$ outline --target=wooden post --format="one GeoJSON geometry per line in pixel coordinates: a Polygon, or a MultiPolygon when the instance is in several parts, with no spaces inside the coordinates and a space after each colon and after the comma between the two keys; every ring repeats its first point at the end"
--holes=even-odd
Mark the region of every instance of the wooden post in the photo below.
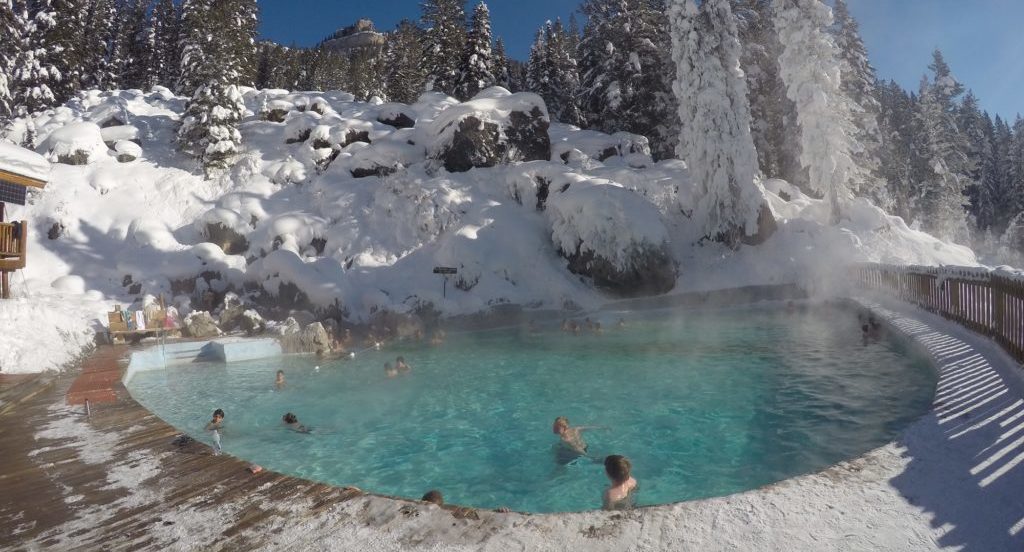
{"type": "Polygon", "coordinates": [[[10,299],[10,292],[9,271],[0,271],[0,296],[3,299],[10,299]]]}

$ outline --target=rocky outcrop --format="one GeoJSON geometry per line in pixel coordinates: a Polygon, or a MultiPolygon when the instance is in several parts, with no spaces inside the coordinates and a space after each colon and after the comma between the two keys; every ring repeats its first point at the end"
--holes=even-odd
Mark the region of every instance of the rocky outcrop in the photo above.
{"type": "Polygon", "coordinates": [[[670,252],[667,246],[659,247],[638,247],[628,253],[626,262],[618,263],[597,254],[593,251],[580,248],[566,256],[569,262],[568,268],[571,272],[591,278],[596,286],[623,297],[655,295],[668,292],[674,287],[678,274],[670,252]]]}
{"type": "Polygon", "coordinates": [[[285,353],[311,353],[326,352],[330,350],[330,337],[323,325],[319,322],[313,323],[298,331],[298,324],[295,320],[290,318],[282,327],[281,344],[285,353]]]}
{"type": "Polygon", "coordinates": [[[220,329],[208,311],[197,311],[188,315],[184,321],[184,333],[188,336],[198,338],[203,338],[216,337],[222,334],[220,329]]]}
{"type": "Polygon", "coordinates": [[[536,95],[528,93],[511,94],[501,88],[489,88],[472,100],[452,107],[442,112],[426,129],[430,142],[427,155],[442,162],[449,172],[463,172],[475,167],[491,167],[501,163],[538,160],[549,160],[551,151],[551,142],[548,134],[549,120],[543,101],[536,95]]]}
{"type": "Polygon", "coordinates": [[[266,329],[266,322],[258,312],[252,309],[248,309],[243,311],[239,319],[239,328],[249,336],[257,335],[263,333],[266,329]]]}

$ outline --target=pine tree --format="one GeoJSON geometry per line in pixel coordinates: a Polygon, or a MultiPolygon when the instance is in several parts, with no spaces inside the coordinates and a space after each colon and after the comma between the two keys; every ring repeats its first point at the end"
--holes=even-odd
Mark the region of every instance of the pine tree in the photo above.
{"type": "Polygon", "coordinates": [[[498,37],[495,44],[493,70],[496,85],[503,87],[507,89],[511,89],[511,78],[509,68],[509,62],[502,37],[498,37]]]}
{"type": "MultiPolygon", "coordinates": [[[[1007,156],[1002,169],[1003,188],[1006,192],[1006,196],[1010,198],[1008,202],[1017,213],[1024,211],[1024,119],[1017,115],[1012,128],[1012,139],[1008,140],[1007,156]]],[[[1011,133],[1006,132],[1004,136],[1004,142],[1011,133]]]]}
{"type": "Polygon", "coordinates": [[[54,106],[57,102],[52,88],[59,85],[62,76],[57,68],[48,63],[49,55],[46,46],[45,37],[56,23],[53,12],[48,2],[42,0],[36,7],[39,11],[30,13],[27,0],[15,0],[13,4],[15,17],[15,27],[20,30],[20,37],[12,75],[13,87],[13,101],[17,114],[21,116],[54,106]]]}
{"type": "Polygon", "coordinates": [[[956,98],[964,92],[963,86],[953,77],[939,50],[933,52],[933,62],[929,67],[934,73],[933,81],[929,83],[926,78],[922,83],[918,113],[923,131],[922,140],[928,167],[922,174],[920,208],[924,227],[930,232],[943,239],[964,241],[968,239],[964,207],[966,203],[964,193],[970,181],[971,166],[966,138],[957,126],[956,116],[957,112],[956,98]]]}
{"type": "Polygon", "coordinates": [[[877,205],[888,210],[892,208],[892,201],[888,194],[881,173],[879,157],[882,146],[878,125],[880,108],[875,87],[877,78],[868,58],[867,51],[859,33],[859,25],[850,13],[844,0],[834,0],[834,23],[830,30],[834,38],[841,64],[841,90],[852,103],[856,142],[861,148],[850,153],[858,170],[851,177],[851,189],[855,195],[869,198],[877,205]]]}
{"type": "Polygon", "coordinates": [[[559,19],[553,23],[548,21],[539,32],[532,48],[527,70],[527,89],[536,93],[544,99],[550,116],[554,119],[564,123],[578,125],[583,123],[582,113],[577,102],[579,85],[579,76],[576,59],[569,49],[571,40],[559,19]]]}
{"type": "Polygon", "coordinates": [[[426,89],[442,92],[449,95],[454,95],[458,73],[458,66],[466,41],[466,18],[464,10],[464,0],[425,0],[422,4],[422,21],[427,29],[424,44],[424,64],[426,71],[426,89]]]}
{"type": "Polygon", "coordinates": [[[150,26],[153,30],[153,67],[156,83],[173,89],[180,74],[180,62],[181,58],[180,43],[180,24],[178,8],[173,0],[157,0],[153,8],[150,21],[150,26]]]}
{"type": "Polygon", "coordinates": [[[108,89],[117,86],[117,78],[111,63],[112,45],[117,43],[115,35],[119,31],[117,11],[114,0],[91,0],[85,19],[87,32],[83,38],[82,75],[82,87],[89,89],[108,89]]]}
{"type": "Polygon", "coordinates": [[[37,9],[50,14],[53,19],[41,35],[39,44],[45,53],[41,59],[43,65],[52,68],[56,73],[51,73],[51,88],[57,105],[66,101],[82,88],[82,72],[83,50],[82,45],[85,34],[85,17],[88,12],[86,0],[43,0],[38,3],[37,9]]]}
{"type": "Polygon", "coordinates": [[[241,141],[241,136],[237,128],[246,111],[240,93],[235,85],[224,85],[213,80],[209,85],[199,88],[190,101],[182,118],[182,125],[178,132],[179,142],[183,150],[200,159],[208,176],[210,170],[228,167],[231,158],[236,154],[241,141]]]}
{"type": "Polygon", "coordinates": [[[994,220],[994,207],[992,192],[996,191],[998,183],[990,179],[997,174],[992,170],[995,154],[992,141],[994,137],[994,125],[987,115],[981,112],[976,98],[970,90],[965,96],[958,110],[957,117],[958,128],[965,134],[968,155],[972,168],[965,191],[970,203],[970,211],[974,218],[976,227],[983,230],[991,226],[994,220]]]}
{"type": "Polygon", "coordinates": [[[123,0],[119,9],[119,32],[117,37],[118,43],[115,47],[119,55],[119,65],[116,69],[118,76],[118,87],[125,89],[140,89],[145,87],[149,71],[151,45],[147,44],[147,21],[146,14],[149,0],[123,0]]]}
{"type": "Polygon", "coordinates": [[[10,0],[0,0],[0,129],[3,124],[14,112],[13,95],[11,89],[13,85],[14,62],[19,57],[20,31],[16,25],[14,8],[10,0]]]}
{"type": "Polygon", "coordinates": [[[424,89],[426,81],[426,74],[423,67],[423,47],[424,32],[411,21],[402,20],[389,37],[386,48],[386,65],[388,69],[385,86],[388,97],[393,101],[410,104],[416,102],[424,89]]]}
{"type": "Polygon", "coordinates": [[[365,48],[357,51],[349,58],[350,66],[348,80],[348,91],[354,95],[360,100],[367,101],[375,97],[388,102],[386,86],[386,80],[387,69],[384,49],[377,48],[365,48]]]}
{"type": "Polygon", "coordinates": [[[577,37],[581,69],[581,103],[588,125],[606,132],[626,131],[644,135],[650,139],[656,158],[670,157],[679,134],[675,122],[676,100],[671,90],[675,69],[669,56],[670,44],[663,0],[587,0],[580,9],[589,18],[582,40],[577,37]]]}
{"type": "Polygon", "coordinates": [[[893,200],[893,212],[908,222],[913,220],[915,212],[915,198],[919,195],[916,175],[921,164],[919,141],[920,131],[920,122],[916,115],[916,99],[893,81],[879,85],[878,90],[881,109],[880,120],[880,129],[884,146],[881,152],[881,173],[888,186],[888,194],[893,200]]]}
{"type": "Polygon", "coordinates": [[[494,85],[496,80],[494,74],[494,62],[491,47],[492,38],[489,11],[486,4],[481,1],[474,9],[471,20],[471,27],[467,39],[464,53],[458,71],[455,94],[460,100],[465,101],[475,96],[479,91],[494,85]]]}
{"type": "Polygon", "coordinates": [[[801,151],[800,162],[808,171],[810,187],[827,198],[831,209],[830,222],[837,225],[841,217],[842,204],[848,199],[853,183],[857,180],[860,169],[851,156],[864,148],[856,140],[853,113],[856,108],[840,89],[840,76],[841,68],[835,43],[825,30],[831,23],[831,11],[819,0],[775,0],[775,24],[783,50],[780,58],[781,76],[787,88],[787,95],[795,103],[800,131],[801,151]]]}
{"type": "Polygon", "coordinates": [[[679,115],[684,129],[677,152],[688,164],[692,179],[698,184],[700,195],[694,214],[708,238],[736,247],[747,238],[759,234],[759,217],[769,212],[760,184],[755,181],[757,159],[750,131],[750,118],[745,80],[739,65],[741,52],[737,30],[728,0],[704,0],[699,11],[693,0],[674,0],[670,10],[674,59],[677,64],[675,92],[679,99],[679,115]]]}

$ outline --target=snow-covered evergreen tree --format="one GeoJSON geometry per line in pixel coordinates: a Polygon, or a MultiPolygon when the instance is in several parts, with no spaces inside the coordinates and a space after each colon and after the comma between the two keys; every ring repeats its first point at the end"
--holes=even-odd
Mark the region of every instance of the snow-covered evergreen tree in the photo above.
{"type": "Polygon", "coordinates": [[[424,42],[424,64],[427,76],[426,81],[426,89],[454,95],[457,82],[459,62],[466,43],[466,18],[464,8],[464,0],[426,0],[421,4],[422,12],[422,21],[427,30],[424,42]]]}
{"type": "Polygon", "coordinates": [[[13,95],[11,89],[13,82],[14,62],[19,57],[20,32],[16,25],[14,9],[11,0],[0,0],[0,129],[3,122],[14,113],[13,95]]]}
{"type": "MultiPolygon", "coordinates": [[[[678,148],[679,156],[687,162],[691,175],[701,192],[693,214],[709,238],[737,248],[746,238],[759,234],[761,217],[770,215],[761,186],[756,180],[757,159],[750,131],[750,118],[745,80],[739,64],[741,52],[735,21],[728,0],[703,0],[700,10],[692,0],[674,0],[669,11],[674,58],[677,67],[674,89],[679,99],[679,114],[683,130],[678,148]]],[[[763,230],[769,233],[771,227],[767,225],[763,230]]]]}
{"type": "Polygon", "coordinates": [[[737,27],[742,48],[741,64],[746,78],[752,122],[751,131],[758,157],[760,170],[764,176],[771,178],[782,178],[799,187],[806,187],[806,179],[799,163],[799,131],[796,122],[795,104],[786,96],[786,90],[781,78],[778,60],[781,53],[781,45],[774,27],[771,0],[733,0],[732,8],[737,20],[737,27]]]}
{"type": "Polygon", "coordinates": [[[58,78],[52,73],[50,86],[58,105],[67,100],[82,87],[83,42],[86,31],[85,27],[88,8],[86,0],[41,0],[36,7],[41,12],[48,12],[53,19],[41,35],[39,45],[45,53],[41,59],[42,64],[56,71],[58,78]]]}
{"type": "MultiPolygon", "coordinates": [[[[1002,171],[1003,187],[1009,197],[1008,204],[1018,212],[1024,211],[1024,119],[1018,115],[1012,127],[1012,136],[1006,149],[1006,159],[1002,171]]],[[[1007,141],[1010,132],[1003,132],[1003,142],[1007,141]]],[[[1008,127],[1008,122],[1004,122],[1008,127]]]]}
{"type": "Polygon", "coordinates": [[[536,93],[544,99],[550,116],[554,119],[564,123],[578,125],[583,123],[582,113],[578,104],[579,75],[576,59],[570,48],[572,41],[560,20],[554,22],[548,21],[539,32],[531,50],[530,58],[527,69],[527,89],[536,93]]]}
{"type": "Polygon", "coordinates": [[[255,41],[258,10],[255,0],[185,0],[181,7],[181,71],[178,83],[179,92],[190,95],[201,86],[214,82],[229,84],[251,85],[255,79],[256,57],[255,41]]]}
{"type": "Polygon", "coordinates": [[[476,95],[480,91],[495,84],[494,63],[491,47],[492,38],[489,9],[485,3],[481,1],[474,9],[471,20],[471,24],[464,51],[457,75],[455,96],[464,102],[476,95]]]}
{"type": "Polygon", "coordinates": [[[148,79],[149,67],[151,60],[150,54],[152,47],[147,41],[147,15],[148,0],[123,0],[119,8],[119,25],[117,37],[118,42],[114,47],[118,54],[118,67],[114,67],[118,75],[118,87],[125,89],[140,89],[145,88],[148,79]]]}
{"type": "Polygon", "coordinates": [[[511,89],[511,79],[509,69],[509,61],[507,57],[506,51],[502,37],[497,37],[493,54],[494,60],[493,67],[494,76],[496,85],[501,86],[507,89],[511,89]]]}
{"type": "Polygon", "coordinates": [[[155,79],[158,84],[168,87],[173,88],[180,73],[181,52],[179,48],[180,44],[180,25],[178,9],[173,0],[157,0],[153,8],[150,21],[150,26],[153,30],[153,69],[156,75],[155,79]]]}
{"type": "Polygon", "coordinates": [[[933,52],[933,63],[928,67],[935,73],[932,82],[922,81],[918,113],[923,131],[922,138],[928,169],[922,176],[920,206],[923,227],[941,239],[957,240],[964,244],[968,241],[965,207],[966,199],[964,193],[971,180],[970,175],[972,170],[966,137],[958,127],[956,118],[957,112],[956,100],[964,91],[963,87],[953,76],[940,51],[933,52]]]}
{"type": "Polygon", "coordinates": [[[670,46],[664,0],[587,0],[580,8],[589,18],[582,39],[569,33],[573,41],[579,41],[578,52],[581,68],[581,103],[588,125],[606,132],[627,131],[648,136],[657,158],[671,157],[679,133],[675,123],[676,102],[671,88],[675,69],[669,56],[670,46]]]}
{"type": "Polygon", "coordinates": [[[426,81],[426,75],[423,65],[423,47],[424,32],[411,21],[403,20],[389,36],[386,47],[386,66],[387,70],[385,88],[390,100],[409,104],[414,103],[423,92],[426,81]]]}
{"type": "Polygon", "coordinates": [[[893,81],[879,84],[878,91],[881,108],[880,126],[884,147],[881,152],[881,173],[888,185],[888,193],[893,202],[893,212],[909,222],[914,219],[919,180],[917,176],[922,165],[920,153],[919,132],[920,122],[916,115],[916,99],[893,81]]]}
{"type": "Polygon", "coordinates": [[[237,127],[246,112],[241,94],[236,85],[226,85],[213,81],[209,85],[199,88],[190,101],[182,118],[182,123],[178,135],[179,143],[183,150],[191,154],[201,161],[209,176],[209,169],[218,169],[227,167],[241,144],[241,136],[237,127]]]}
{"type": "Polygon", "coordinates": [[[861,147],[850,152],[857,169],[850,180],[851,190],[855,195],[871,199],[875,204],[888,210],[892,208],[892,202],[881,174],[880,161],[881,140],[878,123],[880,109],[876,89],[876,73],[868,58],[867,50],[859,33],[859,25],[848,9],[845,0],[834,0],[834,23],[831,28],[841,63],[841,90],[852,103],[856,143],[861,147]]]}
{"type": "Polygon", "coordinates": [[[92,0],[89,4],[85,18],[87,31],[84,33],[82,45],[82,80],[81,84],[82,88],[108,89],[117,86],[117,78],[115,70],[111,63],[112,45],[116,43],[115,34],[119,31],[117,10],[114,0],[92,0]]]}
{"type": "Polygon", "coordinates": [[[992,141],[994,137],[994,125],[987,115],[981,112],[976,97],[969,90],[958,110],[958,127],[965,134],[967,145],[967,155],[971,162],[970,178],[965,191],[969,199],[970,209],[976,227],[983,230],[992,225],[995,217],[995,206],[993,193],[997,192],[998,182],[991,179],[998,174],[994,169],[995,155],[992,141]]]}
{"type": "Polygon", "coordinates": [[[839,223],[843,203],[848,199],[854,182],[859,181],[862,170],[853,160],[852,155],[865,149],[856,141],[853,114],[856,108],[840,89],[841,68],[835,43],[825,31],[832,23],[831,10],[819,0],[774,0],[775,24],[783,50],[780,59],[781,76],[787,88],[787,95],[796,105],[801,141],[800,163],[808,170],[810,188],[827,197],[831,210],[831,223],[839,223]]]}
{"type": "Polygon", "coordinates": [[[31,113],[56,105],[57,101],[53,91],[54,87],[59,85],[62,76],[59,69],[47,62],[50,58],[45,39],[51,28],[57,24],[49,2],[41,1],[34,7],[40,11],[30,11],[27,0],[15,0],[13,4],[15,19],[15,27],[20,30],[19,44],[12,74],[13,101],[16,112],[20,115],[31,113]]]}

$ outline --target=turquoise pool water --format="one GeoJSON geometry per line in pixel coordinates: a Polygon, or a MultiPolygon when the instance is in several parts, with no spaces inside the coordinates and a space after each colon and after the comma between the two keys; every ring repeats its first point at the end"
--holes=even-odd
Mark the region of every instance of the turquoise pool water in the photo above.
{"type": "Polygon", "coordinates": [[[855,312],[825,307],[790,313],[764,308],[703,312],[623,314],[629,324],[623,329],[612,329],[620,313],[602,313],[604,334],[575,336],[544,325],[537,334],[521,328],[452,335],[441,348],[407,343],[359,354],[354,360],[323,363],[301,357],[237,364],[196,364],[137,374],[128,387],[135,398],[166,421],[208,443],[211,438],[201,430],[215,408],[227,410],[222,446],[229,453],[278,471],[339,485],[354,485],[371,492],[417,498],[433,487],[442,491],[448,503],[536,512],[576,511],[597,508],[606,482],[602,464],[584,459],[564,465],[557,458],[551,426],[555,416],[566,415],[573,424],[607,426],[584,433],[593,457],[622,453],[631,459],[639,486],[638,504],[655,504],[729,494],[823,468],[886,443],[929,407],[937,379],[931,367],[896,339],[863,345],[855,312]],[[412,366],[412,373],[388,380],[381,366],[402,354],[412,366]],[[279,419],[289,410],[314,431],[302,435],[285,429],[279,419]],[[279,369],[286,371],[287,388],[275,391],[274,374],[279,369]]]}

